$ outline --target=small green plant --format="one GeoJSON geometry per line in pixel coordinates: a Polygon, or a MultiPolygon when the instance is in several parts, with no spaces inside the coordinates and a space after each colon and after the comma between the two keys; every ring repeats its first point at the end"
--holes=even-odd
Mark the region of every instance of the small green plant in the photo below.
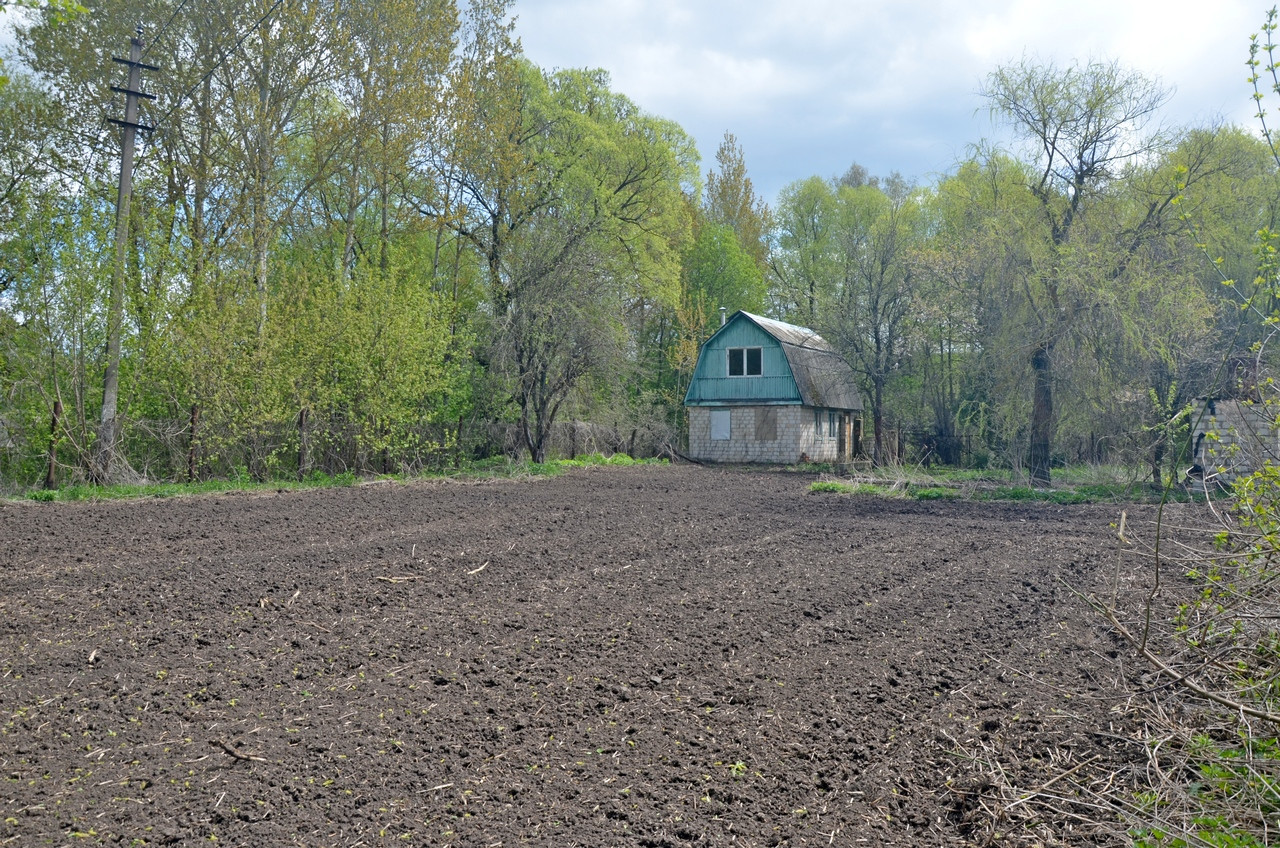
{"type": "Polygon", "coordinates": [[[986,493],[987,498],[993,500],[1018,501],[1031,501],[1038,500],[1036,490],[1028,486],[1002,486],[993,489],[986,493]]]}
{"type": "Polygon", "coordinates": [[[957,498],[961,496],[958,490],[942,487],[932,486],[934,487],[913,488],[909,489],[909,494],[916,499],[924,501],[932,500],[951,499],[957,498]]]}

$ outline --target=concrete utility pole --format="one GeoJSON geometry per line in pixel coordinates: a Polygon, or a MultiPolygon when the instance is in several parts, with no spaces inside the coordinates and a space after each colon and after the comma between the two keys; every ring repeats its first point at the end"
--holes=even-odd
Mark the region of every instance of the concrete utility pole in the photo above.
{"type": "Polygon", "coordinates": [[[107,324],[107,362],[104,374],[104,388],[98,440],[90,471],[92,482],[99,485],[107,484],[120,436],[118,414],[119,376],[128,230],[129,225],[134,151],[136,131],[140,129],[150,131],[151,127],[137,123],[139,98],[154,100],[154,95],[140,91],[142,69],[158,71],[158,67],[140,62],[143,48],[142,30],[140,26],[131,42],[129,59],[112,58],[116,62],[129,66],[127,87],[111,86],[112,90],[126,95],[125,119],[108,119],[123,128],[123,132],[116,229],[116,253],[110,288],[107,324]]]}

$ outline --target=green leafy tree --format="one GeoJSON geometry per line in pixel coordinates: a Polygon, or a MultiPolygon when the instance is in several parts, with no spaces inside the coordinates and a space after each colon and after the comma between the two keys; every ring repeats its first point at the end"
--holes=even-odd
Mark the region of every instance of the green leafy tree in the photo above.
{"type": "Polygon", "coordinates": [[[776,217],[775,244],[770,256],[771,285],[774,310],[801,324],[812,327],[817,323],[821,301],[830,295],[835,273],[834,219],[835,193],[827,182],[815,176],[789,185],[780,193],[776,217]]]}
{"type": "Polygon", "coordinates": [[[874,432],[874,461],[886,462],[885,443],[886,390],[892,377],[906,365],[916,305],[914,252],[923,241],[925,219],[917,194],[896,174],[886,180],[856,185],[812,178],[783,190],[778,209],[778,241],[773,257],[775,295],[785,316],[818,330],[839,351],[861,377],[867,391],[874,432]]]}
{"type": "Polygon", "coordinates": [[[700,226],[693,242],[685,253],[683,264],[687,299],[706,317],[706,323],[699,330],[704,331],[719,324],[718,310],[723,309],[729,314],[741,310],[760,312],[764,309],[766,291],[764,279],[755,260],[742,246],[735,232],[726,225],[705,222],[700,226]]]}
{"type": "Polygon", "coordinates": [[[547,129],[527,151],[544,175],[532,181],[553,193],[523,213],[519,229],[509,230],[506,254],[500,270],[501,287],[494,302],[496,354],[511,379],[525,443],[536,462],[544,459],[551,428],[566,399],[588,374],[618,373],[606,364],[616,363],[628,337],[622,317],[634,303],[675,304],[679,294],[680,256],[689,229],[684,189],[690,179],[687,137],[675,124],[647,115],[626,98],[610,91],[603,71],[561,71],[548,77],[527,75],[529,120],[547,129]]]}

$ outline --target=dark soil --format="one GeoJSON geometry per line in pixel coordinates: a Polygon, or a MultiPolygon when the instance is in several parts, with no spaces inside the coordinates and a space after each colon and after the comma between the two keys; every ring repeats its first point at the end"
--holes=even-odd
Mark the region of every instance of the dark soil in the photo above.
{"type": "MultiPolygon", "coordinates": [[[[1117,507],[897,501],[807,493],[809,476],[682,467],[591,468],[544,480],[368,485],[348,489],[70,505],[0,504],[0,776],[0,845],[224,845],[694,846],[1015,844],[1019,818],[1001,810],[993,782],[1031,789],[1106,777],[1118,794],[1141,754],[1115,681],[1117,646],[1100,619],[1065,586],[1102,591],[1115,564],[1117,507]]],[[[1035,823],[1051,842],[1105,842],[1084,821],[1108,812],[1068,801],[1035,823]]]]}

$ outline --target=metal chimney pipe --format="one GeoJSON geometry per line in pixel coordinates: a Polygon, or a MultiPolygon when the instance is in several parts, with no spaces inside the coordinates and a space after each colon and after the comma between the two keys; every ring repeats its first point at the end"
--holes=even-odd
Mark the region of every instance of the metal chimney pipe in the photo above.
{"type": "Polygon", "coordinates": [[[726,324],[727,320],[727,308],[723,306],[719,307],[721,322],[722,327],[726,324]]]}

